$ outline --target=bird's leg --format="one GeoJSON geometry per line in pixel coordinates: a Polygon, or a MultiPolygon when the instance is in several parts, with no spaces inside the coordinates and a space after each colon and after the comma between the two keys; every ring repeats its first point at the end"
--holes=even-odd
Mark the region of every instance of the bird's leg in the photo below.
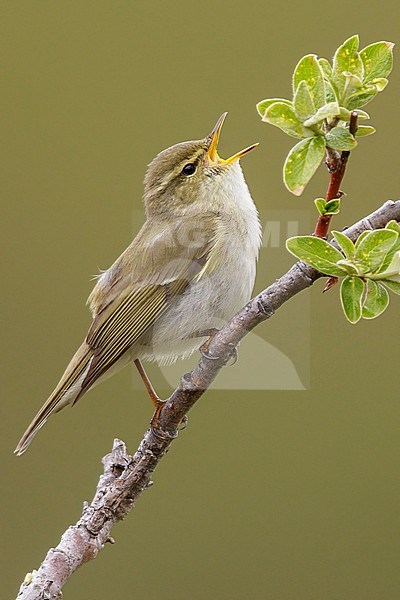
{"type": "Polygon", "coordinates": [[[151,425],[154,429],[158,429],[159,425],[158,420],[163,406],[165,401],[159,398],[141,362],[139,359],[135,359],[134,363],[139,373],[149,395],[150,399],[155,407],[155,411],[151,421],[151,425]]]}
{"type": "MultiPolygon", "coordinates": [[[[199,350],[202,355],[209,359],[214,360],[218,359],[218,357],[212,355],[208,352],[210,344],[213,338],[220,330],[213,328],[209,329],[198,331],[191,335],[190,337],[203,337],[208,336],[208,339],[200,346],[199,350]]],[[[230,364],[234,365],[236,363],[238,356],[237,349],[233,348],[232,352],[232,356],[233,362],[230,364]]]]}
{"type": "MultiPolygon", "coordinates": [[[[150,398],[152,402],[155,407],[155,411],[152,417],[150,425],[156,435],[160,435],[160,430],[159,419],[161,411],[166,401],[160,398],[156,392],[141,362],[139,359],[135,359],[134,363],[139,373],[148,393],[150,398]]],[[[182,420],[180,428],[182,429],[186,427],[187,423],[187,416],[182,420]]],[[[160,436],[163,437],[165,432],[160,436]]]]}
{"type": "Polygon", "coordinates": [[[156,408],[157,408],[161,402],[161,405],[164,401],[159,398],[146,372],[140,360],[135,358],[134,363],[140,375],[148,393],[152,402],[156,408]]]}

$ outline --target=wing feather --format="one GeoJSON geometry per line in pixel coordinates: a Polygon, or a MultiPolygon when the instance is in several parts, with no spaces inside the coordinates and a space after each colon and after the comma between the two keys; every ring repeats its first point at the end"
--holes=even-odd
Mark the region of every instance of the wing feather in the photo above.
{"type": "MultiPolygon", "coordinates": [[[[155,239],[143,240],[145,227],[140,232],[146,250],[145,255],[140,257],[140,269],[134,260],[137,238],[119,259],[123,264],[116,263],[101,278],[91,296],[91,300],[97,296],[102,300],[95,308],[94,320],[85,341],[94,350],[93,358],[76,401],[145,333],[168,308],[175,297],[183,292],[190,283],[206,272],[208,259],[215,244],[214,232],[211,230],[212,235],[202,236],[209,241],[203,244],[171,244],[171,239],[178,239],[168,230],[160,233],[155,239]],[[107,295],[107,289],[102,289],[103,285],[112,293],[107,295]],[[110,294],[113,298],[108,302],[110,294]]],[[[179,239],[190,240],[190,236],[187,230],[193,231],[193,220],[179,220],[179,239]]]]}
{"type": "Polygon", "coordinates": [[[72,400],[65,400],[83,376],[88,367],[93,354],[89,346],[84,342],[77,351],[66,369],[57,386],[45,403],[38,412],[23,435],[14,452],[19,455],[25,451],[38,431],[45,423],[51,414],[60,410],[72,400]]]}
{"type": "Polygon", "coordinates": [[[191,282],[200,279],[204,274],[213,270],[219,250],[216,236],[218,219],[216,214],[207,214],[197,220],[181,217],[172,226],[158,215],[156,223],[148,219],[133,242],[110,268],[101,275],[88,300],[94,319],[85,340],[73,357],[55,389],[35,417],[21,439],[16,449],[17,454],[24,452],[37,432],[53,412],[57,412],[68,404],[74,403],[145,333],[168,308],[175,297],[182,293],[191,282]]]}

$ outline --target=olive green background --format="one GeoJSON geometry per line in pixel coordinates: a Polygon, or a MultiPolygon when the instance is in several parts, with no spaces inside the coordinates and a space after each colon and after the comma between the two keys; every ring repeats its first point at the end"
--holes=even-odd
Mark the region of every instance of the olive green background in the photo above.
{"type": "MultiPolygon", "coordinates": [[[[142,181],[147,164],[158,151],[176,142],[205,136],[223,111],[229,111],[220,146],[224,157],[259,139],[262,145],[242,162],[246,177],[262,216],[267,211],[303,210],[308,220],[314,219],[313,198],[324,193],[327,177],[322,167],[302,198],[291,196],[283,187],[280,170],[292,140],[259,121],[254,104],[264,97],[289,95],[292,69],[301,56],[311,51],[330,58],[341,41],[358,31],[363,46],[383,38],[397,42],[399,17],[398,1],[337,4],[319,2],[171,2],[39,0],[3,2],[5,76],[2,91],[5,121],[2,210],[4,250],[2,254],[2,366],[3,396],[1,404],[2,525],[1,598],[13,598],[26,572],[38,567],[48,548],[56,544],[65,528],[79,517],[83,501],[91,499],[104,456],[118,435],[134,451],[152,413],[150,403],[128,369],[89,394],[77,407],[51,419],[22,459],[11,454],[19,437],[56,382],[91,321],[84,304],[92,285],[90,276],[113,262],[141,225],[142,181]]],[[[398,331],[399,298],[393,297],[388,311],[376,321],[350,326],[341,314],[337,288],[322,297],[322,281],[286,305],[258,333],[306,369],[310,358],[311,369],[306,391],[210,391],[192,412],[189,423],[154,476],[155,485],[143,495],[132,514],[114,530],[116,542],[73,576],[64,591],[66,599],[167,599],[394,600],[400,597],[398,331]]],[[[378,134],[362,141],[351,159],[343,188],[348,194],[335,227],[347,226],[398,193],[399,69],[397,64],[388,87],[369,107],[378,134]]],[[[256,288],[261,289],[292,262],[282,247],[262,254],[256,288]]]]}

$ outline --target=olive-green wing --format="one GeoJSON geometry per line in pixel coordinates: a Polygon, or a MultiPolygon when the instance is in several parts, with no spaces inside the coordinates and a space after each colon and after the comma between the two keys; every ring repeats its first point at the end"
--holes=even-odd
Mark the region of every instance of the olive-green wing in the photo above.
{"type": "Polygon", "coordinates": [[[207,271],[207,265],[212,263],[212,257],[216,238],[212,220],[207,221],[207,230],[198,235],[199,226],[196,225],[197,236],[195,240],[188,235],[193,229],[193,220],[180,220],[174,227],[173,233],[169,227],[155,233],[153,228],[145,225],[138,237],[113,266],[101,278],[91,296],[92,307],[96,313],[85,342],[93,349],[93,358],[76,401],[146,332],[167,309],[176,297],[184,291],[191,281],[204,275],[207,271]]]}
{"type": "Polygon", "coordinates": [[[172,225],[158,217],[156,222],[147,221],[133,242],[108,271],[102,274],[89,299],[94,319],[86,339],[74,355],[55,389],[33,420],[17,445],[16,454],[22,454],[51,414],[58,411],[68,404],[74,403],[128,350],[131,345],[143,335],[164,312],[175,298],[184,291],[191,281],[206,276],[215,266],[218,255],[218,215],[202,215],[199,220],[182,218],[174,221],[172,225]]]}

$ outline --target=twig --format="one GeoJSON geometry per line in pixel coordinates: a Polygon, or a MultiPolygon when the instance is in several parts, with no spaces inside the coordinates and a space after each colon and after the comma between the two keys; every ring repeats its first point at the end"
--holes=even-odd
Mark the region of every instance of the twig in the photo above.
{"type": "MultiPolygon", "coordinates": [[[[350,151],[344,151],[340,153],[328,147],[326,147],[326,164],[330,175],[330,179],[325,198],[327,202],[341,197],[340,187],[344,176],[349,156],[350,156],[350,151]]],[[[316,226],[314,231],[314,235],[325,239],[327,236],[332,215],[319,215],[316,226]]],[[[357,123],[358,117],[357,111],[352,111],[350,119],[349,128],[350,133],[355,136],[358,127],[357,123]]]]}
{"type": "MultiPolygon", "coordinates": [[[[209,386],[223,366],[228,362],[240,340],[258,324],[270,318],[280,306],[301,291],[309,287],[323,275],[304,263],[298,262],[285,274],[252,300],[240,311],[212,338],[207,356],[202,356],[197,366],[193,371],[182,376],[180,384],[164,405],[159,422],[164,434],[156,436],[150,429],[146,432],[134,456],[128,455],[124,442],[116,439],[111,453],[103,458],[104,471],[99,480],[92,504],[85,503],[81,517],[77,523],[67,529],[57,547],[50,550],[38,570],[27,574],[18,594],[18,600],[59,600],[62,596],[61,589],[70,576],[82,565],[96,557],[106,542],[115,542],[110,536],[111,528],[130,512],[141,493],[151,485],[151,475],[177,434],[180,422],[209,386]]],[[[382,228],[392,219],[400,222],[400,202],[388,201],[379,209],[346,230],[346,235],[354,241],[364,230],[382,228]]]]}

